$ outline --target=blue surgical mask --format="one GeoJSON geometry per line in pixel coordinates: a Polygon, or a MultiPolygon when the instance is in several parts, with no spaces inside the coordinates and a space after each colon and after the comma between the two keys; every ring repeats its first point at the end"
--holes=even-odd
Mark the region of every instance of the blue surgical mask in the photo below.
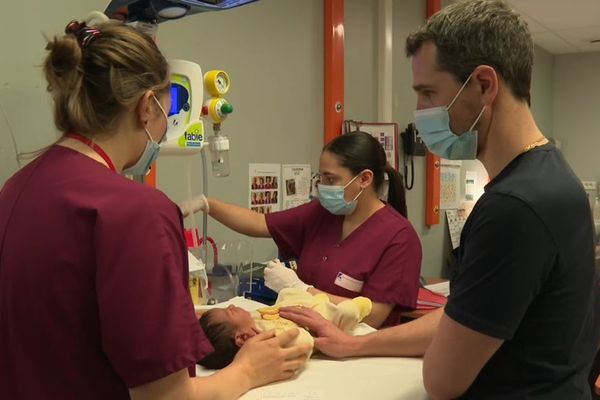
{"type": "MultiPolygon", "coordinates": [[[[152,139],[147,127],[143,127],[148,137],[148,141],[146,142],[146,146],[142,154],[136,163],[130,167],[123,170],[122,173],[129,175],[147,175],[152,164],[157,158],[160,152],[160,144],[152,139]]],[[[168,126],[168,118],[162,106],[155,96],[153,96],[165,118],[167,121],[167,128],[168,126]]],[[[166,130],[161,140],[162,141],[166,136],[166,130]]]]}
{"type": "Polygon", "coordinates": [[[469,130],[459,135],[453,133],[450,127],[449,109],[454,103],[469,81],[471,77],[470,75],[448,106],[436,107],[419,110],[414,111],[415,123],[420,137],[431,152],[443,158],[451,160],[470,160],[476,158],[477,152],[478,132],[472,130],[479,121],[486,107],[484,106],[472,125],[469,130]]]}
{"type": "Polygon", "coordinates": [[[357,200],[364,190],[361,190],[357,196],[351,201],[347,202],[344,197],[346,187],[352,183],[358,176],[358,174],[344,186],[326,185],[318,184],[318,197],[322,206],[331,213],[335,215],[348,215],[354,212],[357,205],[357,200]]]}

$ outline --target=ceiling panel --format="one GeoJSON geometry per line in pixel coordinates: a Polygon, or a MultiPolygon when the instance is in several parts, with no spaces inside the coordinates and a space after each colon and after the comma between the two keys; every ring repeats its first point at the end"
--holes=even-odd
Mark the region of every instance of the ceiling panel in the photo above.
{"type": "Polygon", "coordinates": [[[561,36],[565,40],[582,51],[600,51],[600,42],[595,43],[591,43],[592,40],[596,40],[600,39],[600,25],[595,27],[591,27],[567,30],[558,31],[557,34],[561,36]]]}
{"type": "Polygon", "coordinates": [[[526,22],[527,22],[529,29],[531,33],[544,32],[548,31],[546,30],[548,29],[536,21],[534,19],[523,13],[519,10],[517,10],[521,15],[526,22]]]}
{"type": "Polygon", "coordinates": [[[580,50],[552,32],[543,32],[532,34],[535,43],[547,51],[553,54],[560,54],[575,53],[580,52],[580,50]]]}
{"type": "Polygon", "coordinates": [[[594,26],[600,24],[600,0],[510,0],[509,3],[547,27],[556,30],[569,29],[588,26],[594,26]]]}
{"type": "Polygon", "coordinates": [[[590,44],[590,40],[600,39],[600,0],[507,0],[507,2],[519,12],[528,23],[536,44],[554,54],[563,54],[569,52],[583,52],[600,51],[600,45],[590,44]]]}

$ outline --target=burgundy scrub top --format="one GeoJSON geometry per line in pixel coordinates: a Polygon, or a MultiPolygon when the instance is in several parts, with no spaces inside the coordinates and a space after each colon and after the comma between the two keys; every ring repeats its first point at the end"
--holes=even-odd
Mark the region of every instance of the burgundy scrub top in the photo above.
{"type": "Polygon", "coordinates": [[[382,326],[391,326],[400,323],[400,312],[416,308],[422,254],[420,241],[410,222],[388,204],[376,212],[346,238],[341,240],[344,216],[333,215],[323,208],[318,200],[284,211],[266,215],[266,222],[270,233],[276,243],[283,258],[296,258],[298,262],[298,276],[302,281],[328,293],[349,298],[360,296],[365,296],[376,302],[393,304],[394,308],[382,326]]]}
{"type": "Polygon", "coordinates": [[[179,208],[161,192],[118,175],[101,164],[71,149],[54,146],[11,178],[0,192],[0,397],[7,399],[129,399],[128,389],[153,381],[185,368],[193,373],[196,361],[212,350],[196,319],[187,284],[188,267],[179,208]]]}

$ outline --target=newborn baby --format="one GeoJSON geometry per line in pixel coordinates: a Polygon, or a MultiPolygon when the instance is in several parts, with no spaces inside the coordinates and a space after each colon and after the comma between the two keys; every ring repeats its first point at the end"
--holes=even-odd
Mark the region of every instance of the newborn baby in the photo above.
{"type": "Polygon", "coordinates": [[[359,297],[341,302],[336,305],[330,302],[326,294],[313,295],[300,289],[289,288],[281,290],[274,306],[262,308],[254,312],[248,312],[239,307],[232,305],[226,308],[214,308],[203,313],[199,320],[200,325],[214,348],[213,352],[197,363],[211,369],[225,368],[232,361],[241,346],[250,338],[263,331],[274,330],[279,334],[288,329],[298,327],[301,332],[290,346],[307,343],[312,346],[314,342],[313,338],[307,330],[298,326],[293,322],[280,317],[278,311],[280,307],[293,306],[310,307],[327,319],[346,332],[351,330],[371,312],[372,304],[368,298],[359,297]]]}

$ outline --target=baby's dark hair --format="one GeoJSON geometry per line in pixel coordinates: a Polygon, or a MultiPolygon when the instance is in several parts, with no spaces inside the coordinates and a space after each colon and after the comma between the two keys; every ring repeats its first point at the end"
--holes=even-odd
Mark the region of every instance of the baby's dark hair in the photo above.
{"type": "Polygon", "coordinates": [[[196,363],[210,369],[220,369],[225,367],[232,362],[239,349],[235,342],[233,337],[234,329],[231,324],[224,322],[214,322],[211,310],[203,313],[199,319],[200,326],[215,350],[196,363]]]}

